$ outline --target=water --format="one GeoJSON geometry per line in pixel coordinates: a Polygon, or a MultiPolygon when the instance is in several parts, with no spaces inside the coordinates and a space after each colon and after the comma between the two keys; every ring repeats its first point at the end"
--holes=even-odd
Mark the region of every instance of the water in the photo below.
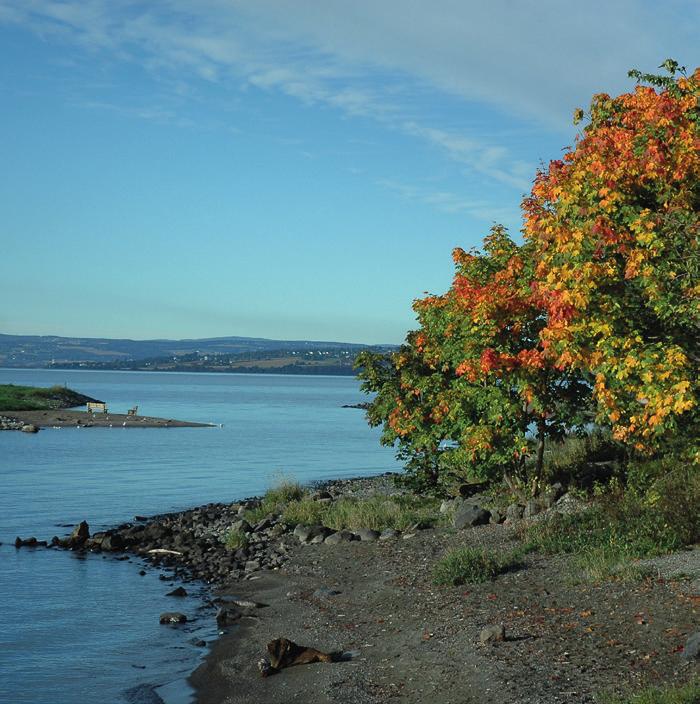
{"type": "Polygon", "coordinates": [[[190,693],[184,681],[202,653],[188,641],[194,638],[214,638],[210,614],[179,630],[158,625],[158,614],[176,608],[195,618],[199,604],[194,596],[176,602],[164,596],[169,588],[154,569],[139,577],[140,562],[46,550],[14,550],[15,535],[43,538],[69,533],[69,527],[85,518],[93,531],[143,515],[182,509],[211,501],[228,501],[261,493],[282,474],[301,481],[375,474],[397,468],[391,449],[379,447],[377,432],[366,427],[362,411],[340,407],[363,400],[356,379],[343,377],[294,377],[290,376],[22,370],[0,370],[0,382],[43,386],[66,383],[73,389],[106,401],[113,412],[124,412],[137,403],[141,414],[224,425],[216,428],[109,429],[44,429],[37,436],[14,432],[0,432],[0,590],[2,610],[0,633],[0,700],[17,703],[58,704],[151,701],[136,695],[133,689],[145,685],[159,686],[158,694],[171,703],[190,701],[190,693]]]}

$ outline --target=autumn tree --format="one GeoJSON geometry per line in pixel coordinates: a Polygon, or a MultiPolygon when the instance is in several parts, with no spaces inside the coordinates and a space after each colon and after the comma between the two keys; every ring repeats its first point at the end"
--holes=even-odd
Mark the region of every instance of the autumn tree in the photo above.
{"type": "MultiPolygon", "coordinates": [[[[433,482],[445,483],[505,476],[512,483],[527,474],[530,490],[535,491],[541,479],[545,438],[559,436],[585,422],[584,399],[589,389],[578,374],[553,368],[544,355],[539,334],[546,320],[531,285],[533,268],[529,251],[517,246],[502,227],[495,227],[484,242],[483,252],[454,250],[456,272],[452,286],[444,295],[427,297],[414,303],[420,328],[410,333],[404,346],[383,369],[383,378],[371,364],[361,373],[366,389],[378,392],[368,414],[371,423],[384,425],[383,442],[397,442],[404,452],[418,449],[424,457],[433,457],[433,482]],[[537,447],[531,462],[530,436],[534,433],[537,447]]],[[[414,466],[414,474],[425,476],[424,470],[414,466]]]]}
{"type": "Polygon", "coordinates": [[[640,451],[650,451],[675,437],[684,437],[698,460],[700,352],[700,245],[698,237],[698,206],[700,199],[699,113],[698,105],[700,70],[689,77],[674,61],[666,61],[667,77],[630,74],[640,82],[633,92],[613,98],[604,94],[593,96],[588,123],[572,149],[537,175],[530,197],[524,201],[525,236],[536,263],[534,288],[547,320],[539,333],[546,356],[555,367],[588,373],[592,377],[598,423],[611,425],[615,437],[640,451]]]}

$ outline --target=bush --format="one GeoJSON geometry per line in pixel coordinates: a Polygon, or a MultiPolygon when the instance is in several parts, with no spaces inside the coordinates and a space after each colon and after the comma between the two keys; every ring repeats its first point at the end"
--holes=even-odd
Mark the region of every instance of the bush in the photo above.
{"type": "Polygon", "coordinates": [[[517,550],[502,556],[495,556],[483,549],[466,547],[452,550],[436,564],[433,571],[433,582],[438,585],[459,585],[467,583],[481,583],[494,580],[498,575],[516,568],[522,564],[522,559],[525,553],[523,549],[517,550]]]}

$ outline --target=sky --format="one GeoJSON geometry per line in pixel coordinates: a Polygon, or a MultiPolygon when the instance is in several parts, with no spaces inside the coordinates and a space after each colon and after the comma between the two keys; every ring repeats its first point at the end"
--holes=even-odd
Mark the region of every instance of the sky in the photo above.
{"type": "Polygon", "coordinates": [[[0,0],[0,329],[1,333],[134,338],[194,338],[232,335],[397,344],[415,324],[411,303],[426,292],[444,293],[452,279],[451,249],[477,247],[494,223],[503,223],[517,239],[521,228],[520,205],[537,171],[575,142],[572,114],[598,92],[617,94],[631,89],[630,67],[652,72],[669,56],[692,69],[699,63],[700,3],[695,1],[435,0],[0,0]]]}

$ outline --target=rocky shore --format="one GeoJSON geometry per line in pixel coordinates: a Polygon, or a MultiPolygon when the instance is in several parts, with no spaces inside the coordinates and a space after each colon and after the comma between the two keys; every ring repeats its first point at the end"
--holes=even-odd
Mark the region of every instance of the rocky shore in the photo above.
{"type": "MultiPolygon", "coordinates": [[[[50,547],[109,553],[120,559],[136,555],[183,581],[202,580],[212,587],[204,616],[172,611],[153,617],[174,625],[199,617],[215,619],[221,636],[192,678],[201,704],[303,702],[309,703],[452,702],[594,702],[602,691],[624,691],[639,684],[683,681],[699,669],[691,650],[700,617],[700,549],[661,558],[654,564],[655,578],[639,582],[584,583],[572,578],[567,558],[529,554],[519,567],[489,583],[437,588],[432,579],[434,564],[449,550],[470,545],[503,554],[518,544],[517,528],[522,520],[536,520],[542,511],[571,510],[571,497],[551,498],[550,506],[516,506],[501,514],[483,509],[479,495],[442,507],[453,515],[450,528],[425,528],[418,524],[406,531],[333,531],[323,526],[287,525],[273,512],[252,525],[245,516],[260,505],[260,498],[206,505],[190,510],[134,520],[108,531],[91,534],[87,523],[79,524],[70,536],[45,542],[50,547]],[[327,653],[347,653],[342,661],[293,667],[261,679],[258,664],[271,640],[282,637],[327,653]],[[247,535],[246,547],[226,547],[231,530],[247,535]]],[[[389,476],[368,479],[334,481],[314,488],[313,501],[332,502],[347,496],[363,497],[397,492],[389,476]]],[[[40,547],[40,540],[18,538],[17,547],[40,547]]]]}

